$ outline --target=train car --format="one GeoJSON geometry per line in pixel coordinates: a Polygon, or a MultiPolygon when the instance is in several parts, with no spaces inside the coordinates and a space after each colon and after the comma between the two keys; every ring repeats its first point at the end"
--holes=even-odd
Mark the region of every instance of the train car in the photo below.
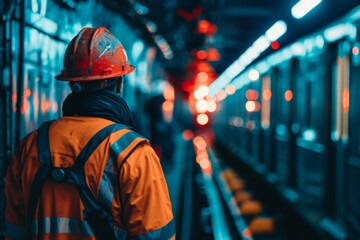
{"type": "Polygon", "coordinates": [[[360,235],[359,189],[356,185],[360,175],[359,136],[358,130],[359,114],[357,99],[360,92],[358,80],[360,72],[359,49],[360,33],[360,9],[357,8],[344,17],[323,29],[271,54],[265,58],[251,65],[230,83],[236,87],[237,92],[220,103],[221,107],[214,117],[213,124],[217,142],[236,155],[238,159],[248,165],[266,181],[270,183],[310,224],[323,231],[325,236],[335,239],[357,239],[360,235]],[[253,78],[253,73],[258,73],[259,77],[253,78]],[[232,135],[225,135],[230,131],[232,135]],[[228,131],[223,131],[224,126],[228,131]]]}

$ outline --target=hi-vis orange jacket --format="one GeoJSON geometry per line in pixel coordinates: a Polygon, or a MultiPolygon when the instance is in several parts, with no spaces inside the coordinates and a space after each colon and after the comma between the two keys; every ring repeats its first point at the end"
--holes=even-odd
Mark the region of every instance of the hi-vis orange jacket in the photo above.
{"type": "MultiPolygon", "coordinates": [[[[83,167],[87,185],[96,199],[113,216],[115,237],[119,239],[175,239],[175,226],[166,181],[158,158],[147,140],[138,135],[134,138],[129,138],[130,135],[135,133],[125,128],[113,132],[103,140],[90,156],[83,167]]],[[[85,219],[84,212],[84,205],[79,195],[79,190],[70,183],[57,182],[50,178],[45,180],[34,215],[30,228],[34,239],[53,239],[58,240],[69,239],[73,240],[82,239],[96,239],[94,233],[85,219]]],[[[6,239],[26,239],[26,215],[29,208],[30,191],[35,175],[40,165],[37,147],[37,130],[24,138],[18,146],[9,167],[6,178],[6,192],[7,206],[5,211],[6,225],[6,239]]],[[[51,157],[54,167],[65,168],[70,167],[74,164],[74,160],[95,133],[114,122],[102,118],[78,116],[74,117],[64,117],[51,123],[49,131],[49,141],[51,157]]]]}

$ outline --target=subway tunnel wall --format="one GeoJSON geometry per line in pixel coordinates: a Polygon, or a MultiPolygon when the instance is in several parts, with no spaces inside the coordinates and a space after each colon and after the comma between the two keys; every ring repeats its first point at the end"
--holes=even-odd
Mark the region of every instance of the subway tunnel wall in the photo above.
{"type": "MultiPolygon", "coordinates": [[[[206,71],[211,67],[202,59],[188,62],[184,77],[167,71],[168,67],[176,64],[167,59],[165,66],[161,48],[145,35],[138,22],[129,21],[129,15],[119,14],[116,9],[134,1],[118,1],[116,8],[95,0],[81,1],[57,1],[24,0],[25,8],[21,8],[18,1],[0,2],[0,11],[3,15],[0,25],[1,51],[0,67],[1,71],[0,94],[0,178],[1,200],[0,239],[4,233],[4,190],[6,170],[17,143],[20,139],[38,128],[43,121],[60,118],[62,114],[62,103],[70,91],[68,83],[55,80],[55,76],[62,71],[65,47],[78,31],[84,27],[105,26],[120,39],[126,51],[130,63],[136,67],[136,71],[125,77],[123,97],[128,104],[135,120],[134,130],[149,139],[160,159],[167,180],[177,226],[177,238],[183,239],[360,239],[360,194],[358,183],[360,179],[359,124],[360,117],[358,106],[360,67],[360,10],[355,8],[347,14],[316,31],[304,36],[250,64],[239,74],[228,79],[228,84],[213,96],[202,96],[200,100],[207,100],[207,110],[198,108],[195,90],[205,85],[209,87],[219,76],[211,71],[203,81],[197,71],[206,71]],[[208,121],[204,123],[198,120],[199,115],[205,116],[208,121]],[[210,110],[210,101],[216,110],[210,110]]],[[[194,8],[190,15],[182,8],[176,13],[190,22],[197,17],[198,9],[194,8]]],[[[211,34],[204,45],[211,45],[216,40],[211,34]]],[[[181,48],[185,41],[179,35],[176,47],[181,48]]],[[[169,1],[167,8],[174,8],[175,1],[169,1]]],[[[189,31],[179,26],[179,32],[189,31]]],[[[195,43],[203,37],[196,36],[195,43]]],[[[170,14],[164,12],[164,19],[170,14]]],[[[189,55],[198,55],[192,51],[189,55]]]]}
{"type": "MultiPolygon", "coordinates": [[[[2,127],[8,131],[7,136],[14,136],[17,128],[19,128],[21,137],[36,129],[42,121],[57,118],[61,115],[61,103],[70,92],[68,84],[64,82],[56,81],[54,77],[62,70],[64,53],[67,43],[81,28],[88,26],[105,26],[121,39],[123,45],[127,49],[129,61],[134,63],[137,67],[137,71],[126,79],[124,97],[132,111],[144,111],[144,106],[140,106],[150,97],[151,84],[166,79],[159,74],[159,65],[155,63],[156,59],[156,53],[154,49],[143,41],[136,31],[132,31],[131,27],[121,17],[114,14],[99,3],[92,1],[83,4],[76,9],[66,9],[60,7],[54,2],[48,1],[49,8],[43,16],[44,6],[27,3],[24,36],[24,67],[23,92],[18,95],[19,84],[18,80],[19,46],[19,14],[15,12],[15,18],[2,24],[4,34],[2,43],[7,47],[11,47],[11,51],[7,52],[2,62],[3,77],[2,88],[4,94],[2,99],[2,110],[10,114],[4,115],[2,127]],[[16,104],[20,96],[22,99],[21,126],[15,126],[16,110],[16,104]],[[11,94],[11,105],[8,101],[9,96],[5,94],[11,94]],[[90,11],[95,8],[101,11],[90,11]],[[136,91],[141,92],[136,95],[136,91]],[[151,76],[153,80],[149,81],[151,76]]],[[[4,137],[2,141],[9,149],[7,150],[13,151],[16,139],[4,137]]],[[[139,129],[142,124],[148,125],[148,123],[139,122],[139,129]]]]}

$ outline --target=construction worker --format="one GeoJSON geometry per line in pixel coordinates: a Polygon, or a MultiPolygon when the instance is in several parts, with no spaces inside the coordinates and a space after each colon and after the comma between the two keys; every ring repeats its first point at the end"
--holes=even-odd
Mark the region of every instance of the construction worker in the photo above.
{"type": "Polygon", "coordinates": [[[69,44],[66,50],[63,70],[55,79],[69,82],[72,92],[63,102],[63,117],[57,120],[45,122],[36,130],[21,140],[8,169],[6,180],[6,192],[7,206],[5,211],[6,225],[6,239],[107,239],[175,239],[175,226],[166,182],[160,162],[148,140],[130,129],[133,123],[129,108],[121,96],[123,76],[134,71],[134,67],[129,64],[125,51],[120,41],[105,28],[83,28],[69,44]]]}

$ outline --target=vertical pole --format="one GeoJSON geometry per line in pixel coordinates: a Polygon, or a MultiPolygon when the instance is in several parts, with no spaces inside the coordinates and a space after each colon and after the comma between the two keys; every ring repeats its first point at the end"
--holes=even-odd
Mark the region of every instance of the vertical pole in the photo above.
{"type": "Polygon", "coordinates": [[[13,50],[13,37],[14,39],[13,32],[13,25],[11,20],[7,22],[5,32],[7,50],[8,48],[6,59],[7,59],[8,77],[9,85],[8,83],[7,98],[7,108],[6,115],[7,113],[6,124],[6,128],[7,152],[8,156],[6,164],[6,168],[8,164],[9,164],[12,153],[13,150],[14,152],[14,136],[13,105],[12,94],[14,82],[13,80],[14,72],[14,68],[12,63],[13,61],[12,48],[13,50]]]}
{"type": "Polygon", "coordinates": [[[25,40],[25,1],[27,0],[20,0],[19,8],[20,12],[19,27],[19,48],[18,67],[18,71],[17,92],[16,115],[16,119],[15,120],[16,124],[15,135],[15,145],[16,143],[17,145],[20,140],[21,136],[21,112],[23,103],[24,79],[24,62],[25,40]]]}
{"type": "MultiPolygon", "coordinates": [[[[0,220],[0,238],[3,238],[4,234],[4,214],[3,214],[5,206],[4,190],[5,180],[4,182],[5,174],[4,168],[6,151],[5,149],[6,141],[5,137],[1,136],[0,143],[0,201],[0,213],[1,211],[0,220]]],[[[1,115],[0,124],[0,132],[4,133],[6,128],[5,129],[6,117],[5,113],[6,105],[5,106],[6,99],[6,93],[4,85],[3,87],[3,82],[0,82],[0,117],[1,115]]],[[[5,38],[4,33],[5,25],[2,21],[0,24],[0,42],[1,40],[0,49],[0,68],[1,70],[0,75],[2,80],[4,77],[4,70],[3,72],[5,62],[4,59],[6,49],[5,47],[6,45],[4,40],[5,38]]],[[[0,0],[0,16],[2,17],[4,13],[4,2],[0,0]]],[[[5,135],[7,134],[2,134],[5,135]]]]}
{"type": "Polygon", "coordinates": [[[12,24],[11,20],[18,0],[12,0],[5,3],[4,1],[0,1],[0,50],[1,57],[0,62],[0,75],[2,80],[0,83],[0,98],[1,120],[0,131],[3,133],[0,140],[0,217],[0,239],[4,239],[5,225],[5,219],[4,212],[6,204],[5,195],[5,180],[6,170],[11,157],[13,140],[12,105],[11,95],[12,93],[12,75],[13,77],[11,52],[12,48],[12,24]]]}

